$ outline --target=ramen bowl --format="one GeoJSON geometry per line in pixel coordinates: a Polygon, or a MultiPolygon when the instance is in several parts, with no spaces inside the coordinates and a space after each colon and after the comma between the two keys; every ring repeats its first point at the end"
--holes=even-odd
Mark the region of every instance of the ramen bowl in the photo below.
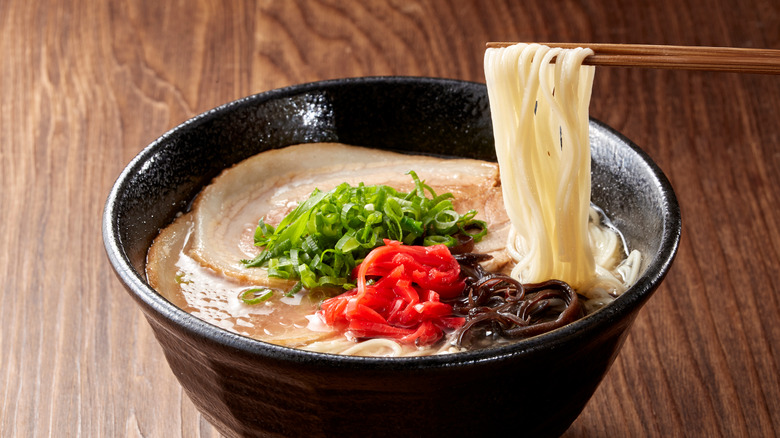
{"type": "Polygon", "coordinates": [[[380,77],[347,79],[306,84],[262,93],[226,104],[183,123],[152,143],[130,162],[111,189],[104,211],[103,234],[107,254],[116,274],[148,320],[172,370],[199,411],[226,436],[484,436],[511,430],[515,435],[556,436],[564,432],[578,416],[612,364],[640,308],[656,290],[671,265],[678,246],[681,228],[680,210],[669,182],[648,156],[623,136],[596,120],[589,122],[592,151],[592,198],[622,231],[629,246],[644,253],[641,278],[610,305],[576,322],[546,334],[508,345],[447,355],[384,358],[346,356],[309,352],[265,343],[220,329],[174,306],[149,286],[144,273],[146,253],[155,235],[189,205],[198,192],[224,169],[259,152],[300,143],[336,142],[404,152],[495,160],[491,120],[485,84],[432,78],[380,77]]]}

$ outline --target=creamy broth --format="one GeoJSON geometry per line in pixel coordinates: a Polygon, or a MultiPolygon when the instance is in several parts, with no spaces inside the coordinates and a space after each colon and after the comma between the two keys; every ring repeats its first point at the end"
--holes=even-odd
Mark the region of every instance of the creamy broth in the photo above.
{"type": "MultiPolygon", "coordinates": [[[[329,143],[299,145],[260,154],[226,171],[212,182],[195,200],[192,210],[180,216],[156,238],[148,254],[147,275],[151,285],[175,305],[212,324],[243,335],[282,345],[328,352],[349,349],[354,343],[313,318],[323,298],[344,291],[337,288],[329,290],[302,291],[291,297],[285,297],[283,292],[291,288],[295,282],[269,278],[265,268],[246,268],[238,261],[255,256],[259,250],[252,244],[254,231],[260,217],[274,224],[315,189],[328,190],[343,182],[389,185],[399,190],[411,190],[411,181],[405,173],[413,169],[438,193],[453,192],[455,208],[461,213],[473,208],[479,211],[477,217],[488,222],[489,235],[476,245],[475,251],[492,254],[493,258],[487,265],[494,270],[505,268],[509,260],[505,247],[508,231],[508,220],[503,210],[497,164],[474,160],[436,158],[401,154],[329,143]],[[263,285],[278,290],[270,300],[254,305],[244,304],[238,297],[243,290],[263,285]],[[303,160],[319,164],[303,170],[287,164],[303,160]],[[211,242],[216,242],[218,247],[212,249],[211,242]]],[[[418,349],[374,341],[368,344],[376,354],[418,354],[418,349]]]]}

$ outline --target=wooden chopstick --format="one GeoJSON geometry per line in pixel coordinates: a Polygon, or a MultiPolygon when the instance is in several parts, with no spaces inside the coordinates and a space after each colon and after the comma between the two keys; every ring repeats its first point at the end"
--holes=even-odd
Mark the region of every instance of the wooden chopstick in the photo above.
{"type": "MultiPolygon", "coordinates": [[[[587,44],[567,43],[539,43],[552,47],[568,48],[585,47],[593,49],[594,54],[586,58],[583,63],[588,65],[636,67],[668,69],[695,70],[765,74],[780,74],[780,50],[724,47],[657,45],[591,43],[587,44]]],[[[489,48],[506,47],[517,43],[503,42],[490,42],[485,45],[489,48]]]]}

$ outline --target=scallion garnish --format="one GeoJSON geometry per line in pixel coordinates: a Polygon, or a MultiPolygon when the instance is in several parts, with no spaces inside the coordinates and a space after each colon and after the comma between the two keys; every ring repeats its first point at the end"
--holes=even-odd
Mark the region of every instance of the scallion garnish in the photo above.
{"type": "Polygon", "coordinates": [[[273,293],[273,290],[269,288],[264,287],[260,288],[252,288],[244,290],[239,293],[239,298],[245,303],[251,305],[257,304],[261,302],[265,301],[272,297],[273,293]]]}
{"type": "Polygon", "coordinates": [[[463,232],[478,242],[487,232],[485,221],[474,220],[475,209],[461,216],[454,210],[451,193],[437,195],[434,190],[418,177],[414,171],[409,171],[416,187],[410,193],[402,193],[386,185],[367,186],[361,183],[355,188],[345,182],[328,192],[315,191],[283,219],[276,228],[260,220],[254,236],[255,245],[265,248],[255,259],[241,261],[248,267],[266,267],[270,277],[298,280],[294,289],[311,289],[320,286],[337,286],[348,290],[356,286],[348,281],[352,271],[372,249],[382,245],[384,239],[400,241],[408,245],[423,245],[444,244],[451,248],[458,241],[451,236],[463,232]],[[475,227],[480,231],[471,232],[475,227]]]}

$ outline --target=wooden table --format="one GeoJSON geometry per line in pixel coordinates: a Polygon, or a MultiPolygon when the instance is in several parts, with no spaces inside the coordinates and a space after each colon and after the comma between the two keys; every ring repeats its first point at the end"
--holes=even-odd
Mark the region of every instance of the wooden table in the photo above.
{"type": "MultiPolygon", "coordinates": [[[[190,1],[2,0],[0,9],[0,276],[3,285],[0,316],[0,437],[56,436],[217,436],[216,431],[199,415],[174,378],[145,320],[114,276],[103,251],[100,216],[109,188],[125,164],[154,138],[193,115],[242,96],[292,84],[341,77],[373,75],[417,75],[484,81],[482,61],[485,41],[578,41],[735,46],[780,49],[780,4],[777,0],[507,1],[190,1]]],[[[584,412],[564,436],[571,437],[652,436],[780,436],[780,77],[599,67],[590,114],[616,128],[644,148],[672,180],[682,208],[684,227],[679,256],[667,279],[640,314],[619,357],[584,412]]]]}

